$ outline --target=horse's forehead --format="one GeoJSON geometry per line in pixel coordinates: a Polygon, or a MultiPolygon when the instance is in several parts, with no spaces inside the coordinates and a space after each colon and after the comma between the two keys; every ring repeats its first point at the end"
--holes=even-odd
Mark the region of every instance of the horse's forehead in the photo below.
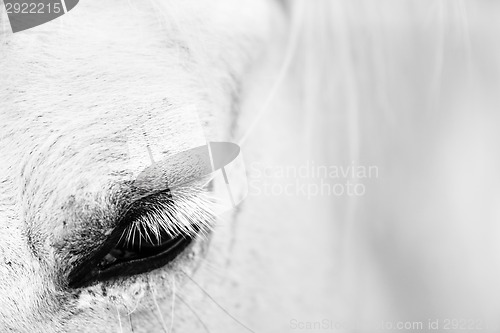
{"type": "MultiPolygon", "coordinates": [[[[139,108],[144,107],[148,100],[167,95],[166,90],[180,90],[188,84],[192,84],[193,77],[187,78],[179,68],[180,64],[184,66],[195,66],[191,60],[187,46],[188,38],[178,34],[174,37],[167,34],[168,29],[159,24],[150,23],[151,15],[126,13],[132,9],[118,8],[115,16],[105,15],[110,9],[94,12],[93,7],[81,5],[70,13],[71,17],[44,25],[23,33],[7,36],[0,49],[2,60],[0,64],[4,86],[0,91],[3,101],[15,103],[29,102],[35,104],[30,108],[17,107],[16,114],[24,115],[44,111],[43,116],[57,112],[59,117],[69,117],[79,110],[71,110],[72,107],[82,110],[79,116],[85,112],[90,115],[99,104],[106,103],[110,105],[99,113],[114,111],[112,106],[118,106],[133,102],[139,108]],[[173,79],[177,80],[174,87],[169,87],[168,83],[173,79]],[[138,100],[137,96],[142,96],[142,103],[138,100]]],[[[123,107],[121,113],[127,113],[127,108],[123,107]]]]}
{"type": "MultiPolygon", "coordinates": [[[[65,17],[22,33],[1,37],[0,88],[0,128],[4,134],[15,131],[17,136],[43,134],[55,128],[70,131],[76,129],[71,124],[79,123],[81,128],[91,126],[95,128],[107,123],[111,132],[131,123],[136,115],[170,105],[174,107],[189,105],[196,107],[201,118],[213,118],[213,113],[221,114],[227,95],[237,90],[238,78],[250,53],[257,51],[267,30],[265,6],[254,5],[268,1],[257,1],[246,9],[227,0],[218,0],[211,5],[201,4],[197,1],[173,3],[157,8],[154,2],[130,5],[112,1],[103,6],[98,2],[81,3],[65,17]],[[256,9],[260,15],[251,15],[256,9]],[[116,124],[114,130],[110,123],[116,124]]],[[[177,126],[179,132],[183,126],[177,126]]]]}
{"type": "MultiPolygon", "coordinates": [[[[172,3],[155,11],[154,2],[147,2],[139,8],[112,1],[103,6],[99,1],[81,3],[61,19],[18,34],[1,36],[0,47],[0,111],[0,150],[4,159],[0,166],[0,181],[12,181],[15,175],[42,169],[55,171],[57,160],[69,159],[71,152],[93,144],[98,152],[104,143],[111,150],[116,147],[123,149],[127,139],[122,133],[143,122],[145,117],[151,120],[148,124],[150,130],[161,129],[170,135],[166,149],[178,149],[189,140],[193,144],[200,142],[199,122],[203,122],[205,132],[216,131],[206,127],[215,119],[222,128],[228,121],[224,119],[233,102],[228,97],[237,90],[239,79],[250,54],[257,51],[267,31],[259,21],[266,22],[268,13],[263,1],[254,2],[246,9],[227,0],[219,0],[210,5],[192,1],[172,3]],[[51,156],[31,165],[22,162],[23,157],[32,161],[35,154],[51,156]],[[153,121],[163,114],[177,114],[166,121],[153,121]],[[199,119],[193,120],[186,112],[196,113],[199,119]],[[68,147],[57,152],[57,147],[68,147]],[[101,142],[100,148],[94,143],[101,142]]],[[[12,195],[12,187],[3,186],[2,193],[12,195]]],[[[93,154],[86,154],[90,161],[93,154]]]]}

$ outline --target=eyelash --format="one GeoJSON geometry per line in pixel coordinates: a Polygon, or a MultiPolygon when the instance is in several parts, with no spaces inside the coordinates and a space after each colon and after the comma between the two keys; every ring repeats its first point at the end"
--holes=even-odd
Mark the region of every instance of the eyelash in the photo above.
{"type": "Polygon", "coordinates": [[[170,194],[173,199],[159,201],[153,207],[149,207],[146,212],[137,217],[122,233],[119,241],[124,238],[126,243],[135,242],[135,236],[139,233],[139,243],[142,235],[153,242],[160,242],[160,233],[164,232],[172,238],[183,235],[193,237],[197,236],[206,237],[213,228],[215,219],[214,207],[217,203],[208,193],[206,187],[188,185],[170,189],[170,194]]]}

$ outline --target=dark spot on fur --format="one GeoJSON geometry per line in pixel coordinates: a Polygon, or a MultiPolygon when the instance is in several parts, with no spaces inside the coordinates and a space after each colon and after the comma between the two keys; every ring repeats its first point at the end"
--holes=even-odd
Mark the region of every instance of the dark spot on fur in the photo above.
{"type": "Polygon", "coordinates": [[[76,308],[72,310],[72,314],[75,316],[76,316],[80,315],[84,313],[84,310],[82,309],[76,308]]]}
{"type": "Polygon", "coordinates": [[[71,292],[71,296],[76,299],[77,297],[78,299],[81,295],[82,291],[77,289],[78,290],[75,290],[71,292]]]}
{"type": "Polygon", "coordinates": [[[105,298],[107,295],[107,291],[104,285],[101,285],[102,294],[105,298]]]}
{"type": "Polygon", "coordinates": [[[35,257],[36,258],[40,261],[42,261],[42,260],[39,253],[37,249],[37,241],[33,236],[32,232],[29,228],[26,233],[27,240],[28,246],[35,257]]]}

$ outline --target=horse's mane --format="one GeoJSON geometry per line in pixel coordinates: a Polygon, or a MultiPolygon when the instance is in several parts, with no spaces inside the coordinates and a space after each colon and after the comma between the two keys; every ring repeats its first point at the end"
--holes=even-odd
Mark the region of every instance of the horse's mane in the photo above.
{"type": "Polygon", "coordinates": [[[446,61],[447,51],[454,47],[453,51],[461,54],[463,68],[467,68],[470,61],[470,35],[467,14],[474,5],[461,1],[379,1],[375,2],[367,0],[343,1],[321,0],[317,1],[295,0],[286,3],[290,19],[290,31],[298,40],[294,49],[294,62],[291,68],[302,84],[305,133],[316,147],[320,141],[325,144],[320,148],[349,160],[358,160],[363,153],[363,142],[373,135],[377,135],[375,125],[391,126],[403,123],[415,114],[432,110],[439,95],[439,82],[442,78],[443,65],[446,61]],[[399,106],[406,100],[418,99],[415,109],[402,110],[399,106]],[[407,72],[412,64],[417,71],[421,66],[425,75],[412,75],[407,72]],[[369,130],[365,125],[370,122],[374,125],[369,130]]]}

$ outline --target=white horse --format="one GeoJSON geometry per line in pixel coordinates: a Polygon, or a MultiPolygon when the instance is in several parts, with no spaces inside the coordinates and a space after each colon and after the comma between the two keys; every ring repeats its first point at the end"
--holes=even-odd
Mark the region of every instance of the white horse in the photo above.
{"type": "MultiPolygon", "coordinates": [[[[461,324],[479,330],[497,315],[499,265],[497,172],[500,160],[496,151],[497,131],[498,46],[490,44],[498,36],[494,19],[499,7],[489,2],[402,1],[264,0],[103,1],[87,0],[56,20],[16,34],[10,33],[5,12],[1,15],[0,60],[0,331],[22,332],[283,332],[332,330],[336,332],[414,330],[456,330],[461,324]],[[239,207],[216,217],[212,189],[191,182],[167,193],[137,189],[134,181],[148,162],[203,145],[208,141],[234,141],[241,146],[248,174],[231,185],[248,185],[249,195],[239,207]]],[[[180,180],[193,170],[189,160],[170,166],[168,178],[180,180]]]]}

